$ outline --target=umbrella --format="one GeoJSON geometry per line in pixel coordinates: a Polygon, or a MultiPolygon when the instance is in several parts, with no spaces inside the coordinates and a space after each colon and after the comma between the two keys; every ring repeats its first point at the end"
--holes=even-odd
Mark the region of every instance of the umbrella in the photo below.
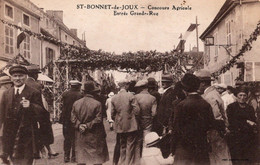
{"type": "Polygon", "coordinates": [[[50,82],[54,82],[52,79],[45,75],[41,73],[38,74],[38,79],[37,80],[41,81],[50,82]]]}

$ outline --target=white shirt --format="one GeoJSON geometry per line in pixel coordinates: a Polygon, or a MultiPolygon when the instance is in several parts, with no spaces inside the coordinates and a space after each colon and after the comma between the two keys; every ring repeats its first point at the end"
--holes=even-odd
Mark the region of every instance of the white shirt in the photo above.
{"type": "Polygon", "coordinates": [[[18,87],[14,87],[15,91],[15,96],[17,93],[17,89],[19,89],[19,94],[21,94],[25,87],[25,84],[21,85],[23,86],[18,87]]]}
{"type": "Polygon", "coordinates": [[[224,109],[226,110],[228,105],[236,101],[235,96],[233,94],[229,94],[226,90],[222,95],[221,97],[224,103],[224,109]]]}

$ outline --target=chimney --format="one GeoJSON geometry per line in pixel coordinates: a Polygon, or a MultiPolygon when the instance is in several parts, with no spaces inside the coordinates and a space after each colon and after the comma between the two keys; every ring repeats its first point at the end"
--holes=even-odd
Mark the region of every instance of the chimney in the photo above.
{"type": "Polygon", "coordinates": [[[71,32],[76,36],[77,36],[77,29],[70,29],[71,32]]]}
{"type": "Polygon", "coordinates": [[[63,21],[63,11],[61,10],[47,10],[46,13],[51,16],[54,16],[52,17],[59,19],[62,23],[63,21]]]}

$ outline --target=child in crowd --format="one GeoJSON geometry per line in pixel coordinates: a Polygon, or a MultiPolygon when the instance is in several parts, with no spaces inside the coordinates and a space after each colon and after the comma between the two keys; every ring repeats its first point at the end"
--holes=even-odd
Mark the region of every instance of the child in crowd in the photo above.
{"type": "Polygon", "coordinates": [[[158,147],[158,143],[160,142],[161,138],[162,137],[159,137],[157,133],[153,132],[149,132],[145,137],[145,146],[146,146],[143,150],[141,162],[142,165],[168,165],[173,164],[174,160],[174,157],[170,155],[168,158],[164,159],[160,150],[158,147]]]}

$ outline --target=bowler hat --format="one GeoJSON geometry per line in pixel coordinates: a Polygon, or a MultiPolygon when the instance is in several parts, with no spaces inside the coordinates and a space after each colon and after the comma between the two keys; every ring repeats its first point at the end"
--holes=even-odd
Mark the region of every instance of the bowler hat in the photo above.
{"type": "Polygon", "coordinates": [[[94,82],[90,81],[88,81],[84,83],[84,92],[86,93],[90,93],[94,92],[95,88],[94,82]]]}
{"type": "Polygon", "coordinates": [[[162,75],[162,80],[160,81],[167,82],[173,82],[173,75],[169,74],[164,74],[166,75],[162,75]]]}
{"type": "Polygon", "coordinates": [[[82,83],[77,80],[71,80],[69,81],[70,85],[74,86],[77,85],[81,85],[82,83]]]}
{"type": "Polygon", "coordinates": [[[190,73],[186,73],[182,79],[181,82],[183,89],[188,92],[193,92],[197,91],[200,85],[200,81],[199,78],[194,75],[190,73]]]}
{"type": "Polygon", "coordinates": [[[9,76],[3,76],[1,77],[0,78],[0,84],[3,84],[12,83],[12,82],[9,76]]]}
{"type": "Polygon", "coordinates": [[[147,86],[148,82],[147,80],[139,80],[135,85],[135,87],[140,87],[147,86]]]}
{"type": "Polygon", "coordinates": [[[28,73],[28,69],[27,71],[26,67],[19,65],[14,65],[16,66],[12,66],[9,70],[9,74],[11,75],[15,73],[29,74],[28,73]]]}
{"type": "Polygon", "coordinates": [[[147,87],[157,87],[158,86],[157,81],[153,78],[151,77],[147,79],[148,81],[147,85],[149,86],[147,87]]]}
{"type": "Polygon", "coordinates": [[[194,74],[196,76],[201,80],[212,80],[210,81],[214,80],[211,78],[211,74],[208,70],[202,69],[203,70],[195,71],[194,74]]]}
{"type": "Polygon", "coordinates": [[[31,65],[30,65],[26,67],[28,71],[28,73],[41,73],[40,68],[38,65],[33,64],[31,65]]]}
{"type": "Polygon", "coordinates": [[[150,147],[158,143],[161,139],[161,136],[160,138],[156,132],[152,132],[148,133],[145,137],[145,143],[147,147],[150,147]]]}

